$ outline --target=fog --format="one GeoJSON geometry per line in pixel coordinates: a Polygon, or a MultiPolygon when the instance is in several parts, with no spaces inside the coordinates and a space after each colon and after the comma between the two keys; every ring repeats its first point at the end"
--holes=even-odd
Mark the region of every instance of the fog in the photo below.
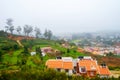
{"type": "Polygon", "coordinates": [[[106,30],[110,31],[111,30],[120,30],[120,0],[0,0],[0,29],[4,29],[5,23],[7,18],[12,18],[14,21],[14,26],[23,26],[26,24],[33,25],[35,28],[36,26],[39,27],[43,32],[45,28],[47,28],[51,30],[55,33],[64,33],[83,32],[94,32],[106,30]]]}

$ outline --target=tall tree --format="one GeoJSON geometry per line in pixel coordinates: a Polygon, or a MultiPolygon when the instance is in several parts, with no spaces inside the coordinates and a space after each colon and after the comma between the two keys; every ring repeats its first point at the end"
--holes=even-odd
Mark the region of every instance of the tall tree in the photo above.
{"type": "Polygon", "coordinates": [[[49,29],[47,33],[48,35],[48,36],[49,41],[52,37],[52,31],[50,30],[49,29]]]}
{"type": "Polygon", "coordinates": [[[20,36],[20,33],[22,29],[19,25],[16,29],[16,30],[20,36]]]}
{"type": "Polygon", "coordinates": [[[46,29],[45,28],[44,36],[47,40],[48,34],[48,30],[46,29]]]}
{"type": "Polygon", "coordinates": [[[43,60],[42,56],[42,52],[40,47],[36,47],[36,53],[40,55],[41,60],[43,60]]]}
{"type": "Polygon", "coordinates": [[[24,28],[24,32],[26,36],[30,36],[29,35],[33,30],[32,26],[29,25],[25,25],[24,28]]]}
{"type": "Polygon", "coordinates": [[[40,47],[36,47],[36,53],[40,55],[41,56],[42,56],[42,52],[40,47]]]}
{"type": "Polygon", "coordinates": [[[7,18],[7,23],[6,21],[7,26],[5,26],[7,32],[8,30],[12,33],[10,34],[13,34],[14,28],[13,24],[13,20],[9,18],[8,20],[7,18]]]}
{"type": "Polygon", "coordinates": [[[36,26],[34,31],[35,31],[36,38],[39,38],[39,35],[41,35],[41,32],[39,28],[37,27],[36,26]]]}

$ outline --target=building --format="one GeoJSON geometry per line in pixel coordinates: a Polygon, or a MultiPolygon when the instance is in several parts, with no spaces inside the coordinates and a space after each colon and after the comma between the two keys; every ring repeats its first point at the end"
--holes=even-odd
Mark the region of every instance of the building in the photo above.
{"type": "Polygon", "coordinates": [[[51,53],[55,50],[52,49],[52,47],[45,47],[41,48],[41,51],[44,53],[51,53]]]}
{"type": "Polygon", "coordinates": [[[62,57],[62,60],[59,56],[57,59],[51,59],[46,62],[46,66],[49,68],[52,68],[58,71],[63,72],[63,71],[67,73],[68,75],[72,75],[73,74],[72,70],[73,72],[73,65],[72,58],[70,57],[62,57]]]}
{"type": "Polygon", "coordinates": [[[109,77],[111,73],[110,72],[107,66],[105,65],[107,64],[104,64],[98,65],[97,61],[94,59],[93,59],[89,56],[81,56],[76,59],[71,58],[73,57],[58,57],[55,59],[49,59],[46,63],[47,68],[51,68],[61,72],[63,71],[67,73],[69,75],[76,74],[81,76],[90,77],[94,77],[98,75],[98,76],[102,78],[103,77],[109,77]]]}

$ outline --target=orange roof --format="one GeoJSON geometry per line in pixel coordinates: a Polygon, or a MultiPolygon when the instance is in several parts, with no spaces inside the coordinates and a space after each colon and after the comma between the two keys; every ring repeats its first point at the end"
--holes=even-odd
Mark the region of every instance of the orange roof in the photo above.
{"type": "Polygon", "coordinates": [[[46,62],[46,66],[49,68],[55,68],[68,69],[73,69],[73,65],[72,61],[69,61],[57,60],[58,59],[54,60],[55,59],[51,60],[53,59],[49,60],[46,62]]]}
{"type": "Polygon", "coordinates": [[[70,60],[70,62],[63,62],[63,69],[73,69],[73,64],[70,60]]]}
{"type": "Polygon", "coordinates": [[[46,66],[48,66],[48,68],[62,68],[62,65],[63,61],[61,60],[49,60],[46,62],[46,66]]]}
{"type": "Polygon", "coordinates": [[[97,64],[95,60],[83,60],[85,59],[79,61],[79,66],[81,67],[85,67],[87,71],[90,70],[97,70],[98,69],[97,64]]]}
{"type": "Polygon", "coordinates": [[[96,61],[97,60],[80,60],[79,63],[80,68],[81,67],[85,67],[87,71],[94,70],[96,70],[98,74],[103,75],[110,75],[111,74],[107,66],[106,67],[102,67],[97,64],[96,61]]]}
{"type": "Polygon", "coordinates": [[[99,74],[104,75],[110,75],[111,74],[107,66],[105,67],[99,66],[99,74]]]}

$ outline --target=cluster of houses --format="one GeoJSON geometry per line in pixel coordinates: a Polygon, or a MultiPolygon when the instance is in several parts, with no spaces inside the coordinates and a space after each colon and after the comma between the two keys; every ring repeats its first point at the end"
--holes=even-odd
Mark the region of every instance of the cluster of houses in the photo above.
{"type": "Polygon", "coordinates": [[[92,53],[96,55],[99,55],[106,56],[106,54],[110,53],[110,52],[114,54],[115,55],[120,55],[120,47],[85,47],[83,48],[78,48],[78,51],[84,51],[92,53]]]}
{"type": "Polygon", "coordinates": [[[88,77],[94,77],[98,75],[100,76],[98,77],[109,77],[111,73],[110,72],[108,68],[105,63],[104,63],[100,65],[98,65],[97,60],[94,59],[89,56],[81,56],[76,59],[71,58],[73,57],[58,57],[55,59],[50,59],[46,61],[46,66],[47,68],[51,68],[61,72],[66,72],[66,74],[71,75],[75,74],[78,75],[88,77]]]}

